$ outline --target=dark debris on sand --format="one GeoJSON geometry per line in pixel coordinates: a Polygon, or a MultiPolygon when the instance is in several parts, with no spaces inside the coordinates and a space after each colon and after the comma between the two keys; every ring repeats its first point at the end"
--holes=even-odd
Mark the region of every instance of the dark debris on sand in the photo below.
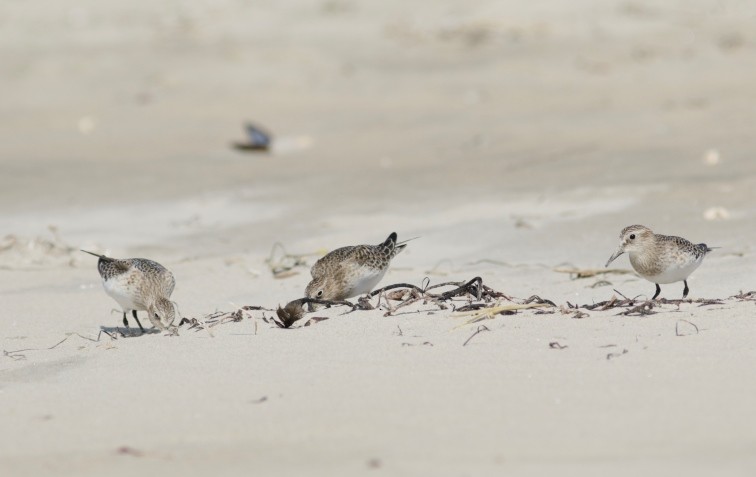
{"type": "MultiPolygon", "coordinates": [[[[559,306],[552,300],[535,295],[525,299],[519,299],[487,286],[481,277],[475,277],[468,281],[446,282],[430,285],[430,279],[426,277],[420,286],[407,283],[391,284],[358,298],[356,302],[345,300],[332,301],[307,298],[300,298],[278,307],[272,316],[265,313],[275,311],[259,306],[244,306],[233,312],[217,312],[206,316],[202,319],[184,318],[180,325],[189,324],[189,329],[209,329],[220,324],[242,321],[245,317],[254,318],[249,311],[263,311],[262,320],[283,329],[291,328],[307,316],[307,304],[318,304],[326,308],[346,307],[344,314],[367,310],[380,309],[386,310],[383,316],[394,316],[398,314],[424,313],[429,315],[440,310],[450,310],[460,313],[473,315],[471,323],[501,315],[511,315],[538,305],[544,305],[533,309],[533,315],[560,313],[575,319],[589,318],[593,312],[616,310],[616,316],[648,316],[667,311],[678,311],[682,305],[689,304],[701,307],[725,304],[729,301],[751,301],[756,303],[756,291],[742,292],[724,299],[666,299],[650,300],[627,297],[618,291],[610,299],[590,304],[575,304],[568,302],[559,306]],[[662,309],[667,305],[677,306],[677,310],[662,309]],[[419,305],[410,309],[406,311],[410,305],[419,305]]],[[[300,327],[314,325],[328,318],[320,316],[307,319],[300,327]]]]}

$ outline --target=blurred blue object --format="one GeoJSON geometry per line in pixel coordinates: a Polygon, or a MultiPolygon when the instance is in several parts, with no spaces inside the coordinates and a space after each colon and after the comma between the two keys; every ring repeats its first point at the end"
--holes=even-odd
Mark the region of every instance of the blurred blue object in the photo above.
{"type": "Polygon", "coordinates": [[[245,151],[265,151],[269,150],[272,140],[272,136],[262,128],[252,123],[247,123],[245,126],[245,130],[247,134],[247,142],[236,142],[232,145],[235,149],[245,151]]]}

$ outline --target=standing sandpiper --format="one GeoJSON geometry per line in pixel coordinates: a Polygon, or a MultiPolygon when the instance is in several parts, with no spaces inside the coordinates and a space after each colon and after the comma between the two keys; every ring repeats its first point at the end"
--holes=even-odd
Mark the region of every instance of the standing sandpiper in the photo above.
{"type": "Polygon", "coordinates": [[[660,284],[665,284],[684,281],[683,300],[687,297],[689,290],[687,279],[693,271],[697,269],[708,252],[714,250],[703,243],[697,245],[681,237],[655,234],[647,227],[640,225],[633,225],[623,229],[620,235],[620,244],[615,252],[609,259],[606,266],[622,254],[628,251],[630,261],[635,271],[642,277],[656,284],[656,292],[652,299],[656,299],[661,291],[660,284]]]}
{"type": "Polygon", "coordinates": [[[137,317],[137,310],[143,310],[148,312],[148,317],[154,326],[162,330],[167,329],[175,319],[175,310],[174,305],[169,298],[175,286],[175,278],[170,271],[158,263],[151,260],[139,258],[125,259],[115,259],[83,250],[82,251],[98,257],[98,270],[103,280],[103,285],[106,293],[118,302],[123,311],[123,324],[128,327],[127,314],[130,310],[143,333],[145,331],[137,317]]]}
{"type": "Polygon", "coordinates": [[[397,235],[394,231],[383,243],[376,245],[366,245],[350,246],[339,248],[329,253],[317,261],[311,269],[312,280],[305,289],[305,297],[326,300],[341,300],[370,292],[382,279],[389,267],[391,260],[406,247],[406,242],[397,244],[397,235]]]}

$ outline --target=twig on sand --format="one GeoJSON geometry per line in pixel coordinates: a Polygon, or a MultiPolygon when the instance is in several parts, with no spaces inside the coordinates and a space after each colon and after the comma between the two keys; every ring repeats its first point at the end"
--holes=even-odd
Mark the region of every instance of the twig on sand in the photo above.
{"type": "Polygon", "coordinates": [[[553,306],[547,303],[539,303],[509,304],[501,305],[497,304],[474,311],[466,312],[457,312],[452,316],[470,316],[470,318],[462,324],[456,327],[458,328],[488,319],[493,319],[496,315],[511,311],[515,311],[534,308],[540,308],[553,306]]]}
{"type": "Polygon", "coordinates": [[[390,285],[384,287],[373,291],[367,295],[371,298],[384,292],[390,290],[400,288],[407,288],[412,289],[422,294],[426,291],[414,285],[405,283],[398,283],[390,285]]]}
{"type": "Polygon", "coordinates": [[[558,306],[551,300],[544,299],[537,295],[533,295],[527,299],[522,303],[526,304],[530,304],[532,303],[548,305],[554,307],[558,306]]]}
{"type": "Polygon", "coordinates": [[[609,360],[616,358],[628,353],[629,351],[626,349],[624,349],[620,352],[613,353],[609,353],[606,355],[606,359],[609,360]]]}
{"type": "Polygon", "coordinates": [[[699,328],[693,323],[687,320],[683,319],[680,319],[676,322],[675,329],[676,336],[686,336],[691,334],[689,333],[681,333],[680,330],[679,326],[681,322],[687,323],[692,326],[695,330],[695,334],[699,334],[699,328]]]}
{"type": "Polygon", "coordinates": [[[613,289],[613,291],[624,298],[625,300],[632,301],[632,300],[627,297],[619,291],[617,289],[613,289]]]}
{"type": "MultiPolygon", "coordinates": [[[[27,358],[23,353],[30,351],[45,351],[54,349],[72,337],[75,336],[94,342],[99,342],[99,333],[97,339],[94,339],[90,337],[84,336],[76,332],[71,332],[66,334],[66,337],[49,347],[43,348],[30,348],[8,351],[3,349],[3,355],[12,359],[17,360],[22,360],[27,358]]],[[[105,333],[107,334],[112,337],[109,333],[105,333]]]]}
{"type": "Polygon", "coordinates": [[[582,269],[575,267],[563,267],[559,268],[554,268],[553,271],[560,273],[568,273],[572,279],[578,279],[594,277],[599,275],[614,274],[627,274],[634,273],[630,270],[626,269],[582,269]]]}
{"type": "Polygon", "coordinates": [[[473,279],[455,289],[445,292],[439,296],[439,300],[447,300],[452,298],[461,294],[469,293],[474,296],[476,296],[479,301],[482,297],[482,290],[481,286],[483,282],[481,277],[474,277],[473,279]]]}
{"type": "Polygon", "coordinates": [[[479,325],[476,331],[463,343],[463,347],[467,345],[472,339],[480,333],[484,331],[490,331],[490,329],[484,325],[479,325]]]}

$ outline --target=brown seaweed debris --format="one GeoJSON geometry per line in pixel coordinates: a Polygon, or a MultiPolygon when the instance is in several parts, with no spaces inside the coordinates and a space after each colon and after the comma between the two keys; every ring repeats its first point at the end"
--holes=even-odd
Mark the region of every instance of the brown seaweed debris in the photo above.
{"type": "Polygon", "coordinates": [[[639,316],[646,315],[656,314],[658,312],[652,311],[655,306],[655,301],[647,301],[636,306],[618,314],[619,315],[630,316],[636,314],[639,316]]]}
{"type": "Polygon", "coordinates": [[[303,318],[305,314],[302,299],[298,299],[288,303],[285,307],[278,307],[276,314],[279,319],[273,319],[274,323],[281,328],[289,328],[297,321],[303,318]]]}
{"type": "Polygon", "coordinates": [[[740,301],[756,301],[756,291],[743,292],[742,289],[739,293],[728,298],[732,299],[736,299],[740,301]]]}
{"type": "Polygon", "coordinates": [[[335,301],[310,298],[300,298],[290,302],[283,308],[279,306],[276,312],[279,320],[273,318],[273,322],[281,328],[289,328],[297,321],[303,318],[305,314],[305,310],[304,305],[311,304],[318,304],[325,305],[328,309],[332,306],[347,306],[352,309],[349,311],[368,309],[364,307],[364,303],[355,304],[345,300],[341,300],[335,301]]]}

